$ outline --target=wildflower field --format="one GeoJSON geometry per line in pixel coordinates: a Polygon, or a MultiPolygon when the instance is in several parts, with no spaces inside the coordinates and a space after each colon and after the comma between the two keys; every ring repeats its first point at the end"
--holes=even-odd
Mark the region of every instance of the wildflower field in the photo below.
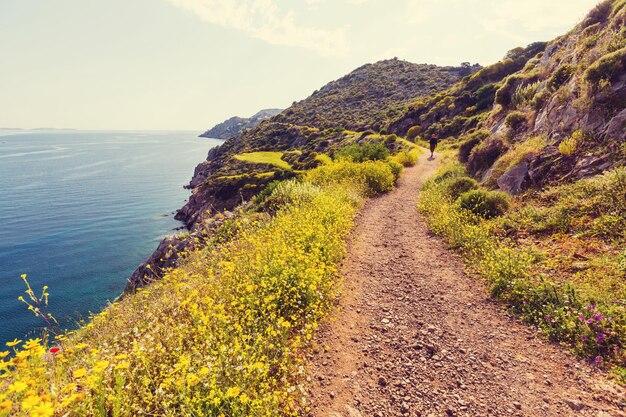
{"type": "MultiPolygon", "coordinates": [[[[384,161],[353,162],[340,160],[313,170],[300,179],[284,182],[258,199],[271,201],[271,212],[242,212],[208,240],[206,247],[187,254],[179,267],[166,273],[162,279],[114,304],[96,316],[84,327],[65,335],[25,341],[17,340],[7,343],[8,349],[0,354],[0,416],[115,416],[261,416],[294,415],[306,409],[302,393],[303,360],[319,322],[332,307],[339,283],[338,265],[345,252],[345,243],[356,213],[365,198],[393,187],[392,164],[384,161]]],[[[45,304],[46,293],[39,298],[31,292],[32,305],[45,304]]]]}
{"type": "Polygon", "coordinates": [[[424,183],[418,205],[432,231],[445,237],[450,246],[462,252],[473,269],[488,282],[492,296],[504,302],[527,322],[538,327],[552,339],[572,347],[575,352],[598,364],[613,364],[616,375],[623,379],[626,356],[623,350],[626,344],[626,312],[623,301],[624,297],[623,280],[626,269],[621,266],[620,260],[623,254],[626,190],[626,176],[622,168],[594,178],[550,189],[537,196],[519,198],[509,203],[504,195],[480,189],[459,163],[444,166],[435,176],[424,183]],[[469,196],[482,195],[482,199],[468,206],[469,196]],[[610,220],[615,227],[607,228],[602,225],[610,220]],[[591,244],[596,252],[588,249],[591,244]]]}

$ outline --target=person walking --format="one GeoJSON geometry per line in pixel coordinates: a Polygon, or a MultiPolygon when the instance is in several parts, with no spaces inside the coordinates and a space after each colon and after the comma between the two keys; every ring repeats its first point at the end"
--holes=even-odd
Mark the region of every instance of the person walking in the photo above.
{"type": "Polygon", "coordinates": [[[430,150],[431,154],[429,159],[434,159],[434,152],[436,147],[438,143],[438,138],[436,134],[432,134],[430,140],[430,150]]]}

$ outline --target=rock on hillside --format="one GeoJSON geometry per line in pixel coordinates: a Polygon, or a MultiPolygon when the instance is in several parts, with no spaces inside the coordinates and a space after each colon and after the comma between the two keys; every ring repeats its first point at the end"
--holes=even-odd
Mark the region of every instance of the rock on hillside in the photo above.
{"type": "Polygon", "coordinates": [[[227,139],[237,135],[248,129],[255,127],[262,122],[271,118],[283,111],[282,109],[265,109],[260,111],[248,118],[244,118],[236,116],[216,125],[199,136],[202,137],[222,139],[227,139]]]}

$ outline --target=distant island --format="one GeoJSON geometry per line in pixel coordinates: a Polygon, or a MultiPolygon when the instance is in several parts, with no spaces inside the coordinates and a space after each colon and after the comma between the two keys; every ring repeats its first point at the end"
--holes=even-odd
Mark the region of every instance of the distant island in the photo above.
{"type": "Polygon", "coordinates": [[[283,111],[283,109],[265,109],[260,111],[248,118],[238,117],[239,116],[232,117],[201,134],[200,137],[223,139],[227,139],[238,135],[245,130],[256,127],[258,125],[263,121],[267,120],[277,115],[283,111]]]}

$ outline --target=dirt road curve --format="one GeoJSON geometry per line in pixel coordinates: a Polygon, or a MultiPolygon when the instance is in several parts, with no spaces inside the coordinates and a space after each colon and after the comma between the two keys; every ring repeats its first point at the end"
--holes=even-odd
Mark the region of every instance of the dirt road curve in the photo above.
{"type": "Polygon", "coordinates": [[[542,340],[537,333],[508,315],[501,306],[489,300],[485,286],[479,280],[466,276],[461,258],[447,250],[440,239],[430,234],[416,210],[420,183],[435,170],[437,163],[422,157],[417,166],[405,171],[396,190],[369,202],[363,210],[343,268],[345,279],[341,308],[321,331],[318,340],[319,349],[311,359],[310,380],[312,409],[310,415],[315,417],[464,416],[624,416],[625,391],[606,380],[601,372],[569,355],[564,349],[542,340]]]}

